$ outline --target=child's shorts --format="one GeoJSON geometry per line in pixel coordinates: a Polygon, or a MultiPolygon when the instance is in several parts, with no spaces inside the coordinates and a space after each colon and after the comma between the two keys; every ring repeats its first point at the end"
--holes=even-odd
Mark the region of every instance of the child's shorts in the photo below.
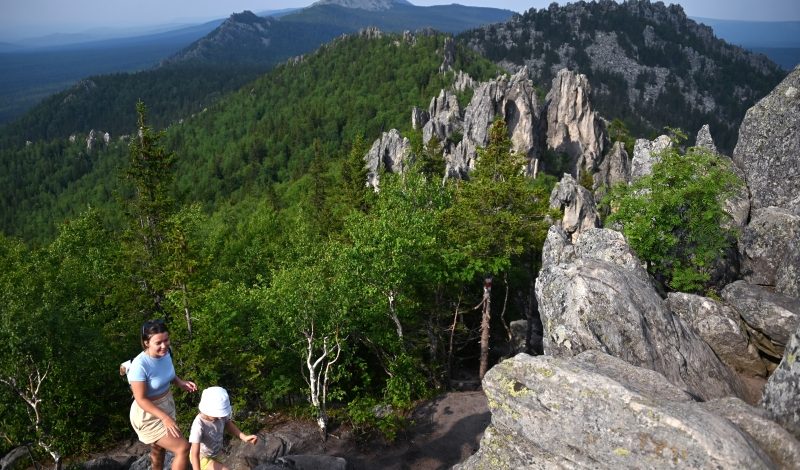
{"type": "MultiPolygon", "coordinates": [[[[151,444],[156,442],[167,434],[167,430],[163,423],[158,417],[143,410],[134,399],[130,409],[130,422],[140,441],[146,444],[151,444]]],[[[175,404],[171,393],[167,393],[166,395],[153,401],[156,406],[175,420],[176,416],[175,404]]]]}
{"type": "Polygon", "coordinates": [[[205,456],[201,456],[200,459],[200,470],[208,470],[212,468],[212,463],[215,462],[219,462],[216,458],[212,457],[205,456]]]}

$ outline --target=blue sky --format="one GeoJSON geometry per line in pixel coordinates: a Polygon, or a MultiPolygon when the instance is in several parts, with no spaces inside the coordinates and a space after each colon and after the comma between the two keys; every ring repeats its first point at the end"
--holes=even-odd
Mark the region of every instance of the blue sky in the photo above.
{"type": "MultiPolygon", "coordinates": [[[[0,40],[58,33],[71,33],[100,28],[109,28],[113,29],[176,23],[188,23],[227,17],[232,13],[247,9],[257,12],[276,9],[307,6],[315,0],[0,0],[0,40]]],[[[682,4],[688,16],[724,19],[735,19],[755,21],[800,21],[800,0],[680,0],[676,2],[664,2],[682,4]]],[[[436,4],[460,3],[465,5],[486,6],[508,9],[521,12],[533,7],[544,8],[551,4],[551,0],[409,0],[414,4],[422,6],[436,4]]]]}

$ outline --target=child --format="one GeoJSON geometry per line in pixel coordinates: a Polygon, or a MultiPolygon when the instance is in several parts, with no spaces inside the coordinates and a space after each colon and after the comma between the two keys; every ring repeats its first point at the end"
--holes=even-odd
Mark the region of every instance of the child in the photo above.
{"type": "Polygon", "coordinates": [[[231,420],[231,407],[227,391],[221,387],[211,387],[203,390],[199,408],[200,412],[194,420],[190,430],[189,441],[191,443],[190,456],[191,465],[194,470],[230,470],[215,458],[222,451],[224,430],[227,430],[230,434],[238,436],[241,440],[255,445],[258,439],[256,435],[245,435],[231,420]]]}

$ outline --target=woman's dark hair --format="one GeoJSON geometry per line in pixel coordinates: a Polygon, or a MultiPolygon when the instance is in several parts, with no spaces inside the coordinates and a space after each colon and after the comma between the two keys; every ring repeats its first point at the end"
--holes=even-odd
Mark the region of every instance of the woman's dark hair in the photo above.
{"type": "Polygon", "coordinates": [[[141,341],[143,349],[147,349],[145,343],[154,335],[161,333],[167,333],[169,332],[166,325],[163,320],[157,319],[155,320],[149,320],[145,322],[142,326],[141,331],[141,341]]]}

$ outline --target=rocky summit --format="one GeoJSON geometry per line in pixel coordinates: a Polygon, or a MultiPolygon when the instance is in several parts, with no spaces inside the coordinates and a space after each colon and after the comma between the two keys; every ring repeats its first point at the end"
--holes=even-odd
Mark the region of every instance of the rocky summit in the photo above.
{"type": "Polygon", "coordinates": [[[396,5],[410,5],[410,3],[405,0],[320,0],[311,5],[335,5],[347,8],[367,10],[370,11],[380,11],[389,10],[396,5]]]}
{"type": "Polygon", "coordinates": [[[594,2],[571,2],[562,7],[554,3],[547,9],[531,9],[505,23],[487,25],[460,35],[458,39],[513,72],[526,66],[536,83],[549,83],[562,67],[586,75],[592,86],[594,103],[604,116],[623,119],[639,136],[677,124],[693,133],[707,122],[714,131],[717,143],[725,152],[731,152],[736,141],[738,125],[747,109],[777,84],[786,73],[764,56],[748,52],[716,38],[711,29],[688,18],[680,6],[642,0],[620,2],[601,0],[594,2]]]}

